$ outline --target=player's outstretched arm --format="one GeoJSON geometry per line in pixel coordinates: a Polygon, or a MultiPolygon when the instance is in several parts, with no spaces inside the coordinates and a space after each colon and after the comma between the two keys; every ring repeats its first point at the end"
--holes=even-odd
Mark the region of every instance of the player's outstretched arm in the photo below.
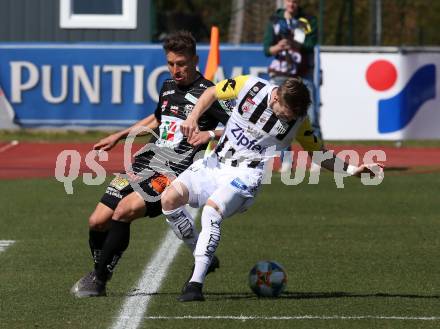
{"type": "Polygon", "coordinates": [[[322,141],[318,137],[314,135],[309,119],[306,118],[297,133],[296,138],[303,148],[303,149],[307,151],[313,162],[333,172],[336,172],[342,174],[346,174],[359,177],[364,173],[370,174],[370,177],[383,176],[383,170],[384,166],[382,163],[362,164],[358,167],[358,166],[351,165],[325,148],[322,141]]]}
{"type": "Polygon", "coordinates": [[[184,122],[180,125],[180,129],[183,135],[184,135],[191,139],[192,135],[199,132],[199,128],[197,123],[199,119],[202,115],[217,99],[216,93],[215,86],[213,86],[206,89],[200,97],[194,107],[191,113],[184,122]]]}
{"type": "MultiPolygon", "coordinates": [[[[333,154],[331,154],[331,158],[323,160],[321,163],[321,166],[333,172],[337,172],[359,177],[364,173],[369,174],[371,178],[378,176],[383,176],[383,171],[384,165],[381,163],[361,164],[360,166],[355,166],[348,163],[344,161],[340,158],[333,154]]],[[[310,151],[309,154],[314,161],[316,154],[310,151]]],[[[321,151],[323,153],[331,152],[323,148],[321,151]]]]}
{"type": "Polygon", "coordinates": [[[352,176],[361,177],[361,174],[365,173],[370,174],[371,179],[372,178],[378,176],[383,176],[383,174],[384,164],[380,163],[374,163],[370,164],[363,164],[357,168],[353,174],[354,175],[352,176]]]}
{"type": "MultiPolygon", "coordinates": [[[[128,136],[129,133],[134,129],[142,127],[146,127],[150,129],[156,128],[159,124],[159,123],[153,113],[147,117],[137,122],[129,128],[123,130],[112,134],[102,139],[96,143],[93,147],[94,150],[102,150],[107,151],[112,149],[118,142],[120,140],[128,136]]],[[[143,131],[138,134],[138,136],[147,134],[149,131],[143,131]]]]}

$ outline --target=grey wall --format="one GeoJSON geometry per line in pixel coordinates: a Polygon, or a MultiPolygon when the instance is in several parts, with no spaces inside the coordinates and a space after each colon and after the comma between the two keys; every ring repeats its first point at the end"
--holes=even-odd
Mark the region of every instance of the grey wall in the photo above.
{"type": "Polygon", "coordinates": [[[151,42],[150,4],[152,0],[138,0],[138,6],[137,29],[131,30],[95,29],[61,29],[59,26],[59,0],[0,0],[0,42],[32,42],[36,41],[51,42],[76,42],[85,41],[89,42],[98,41],[135,42],[151,42]]]}

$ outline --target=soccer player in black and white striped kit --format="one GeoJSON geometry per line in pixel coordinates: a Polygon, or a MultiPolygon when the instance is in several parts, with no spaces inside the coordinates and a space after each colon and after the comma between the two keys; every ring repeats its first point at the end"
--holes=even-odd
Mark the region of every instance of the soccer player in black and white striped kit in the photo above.
{"type": "MultiPolygon", "coordinates": [[[[311,152],[326,152],[320,139],[314,134],[306,114],[310,101],[309,91],[300,78],[289,78],[280,86],[273,85],[265,80],[249,76],[240,76],[233,79],[225,80],[207,89],[199,99],[192,113],[180,127],[184,135],[191,137],[201,129],[198,124],[202,114],[217,100],[230,100],[236,103],[221,139],[213,153],[207,158],[196,161],[169,186],[162,196],[163,212],[167,218],[185,217],[183,206],[188,203],[194,207],[203,207],[201,219],[202,227],[194,252],[195,266],[191,277],[179,299],[184,302],[204,300],[202,289],[205,278],[221,238],[221,224],[223,219],[245,210],[252,204],[262,183],[265,163],[280,150],[291,144],[293,139],[297,139],[305,150],[311,152]]],[[[381,164],[352,166],[330,153],[321,163],[324,168],[345,174],[359,176],[362,172],[375,176],[381,174],[381,164]]]]}
{"type": "MultiPolygon", "coordinates": [[[[129,128],[111,135],[101,140],[93,147],[97,150],[110,150],[122,139],[127,137],[137,128],[146,127],[155,131],[147,146],[137,153],[129,171],[114,178],[89,219],[89,244],[94,263],[94,269],[75,283],[70,291],[77,297],[106,296],[106,282],[111,278],[114,268],[129,244],[131,222],[138,218],[159,216],[161,212],[160,196],[168,183],[191,165],[196,154],[206,148],[207,144],[215,135],[220,136],[222,131],[214,131],[219,123],[225,124],[229,118],[228,111],[223,102],[215,102],[199,121],[201,132],[188,138],[181,133],[179,126],[188,117],[201,94],[213,84],[202,76],[197,70],[198,59],[195,40],[189,32],[180,31],[170,35],[165,40],[163,45],[171,78],[165,81],[161,89],[156,110],[153,114],[129,128]]],[[[197,240],[198,232],[190,225],[178,218],[168,220],[169,224],[178,237],[193,251],[197,240]]],[[[214,258],[209,271],[213,271],[219,266],[218,259],[214,258]]]]}

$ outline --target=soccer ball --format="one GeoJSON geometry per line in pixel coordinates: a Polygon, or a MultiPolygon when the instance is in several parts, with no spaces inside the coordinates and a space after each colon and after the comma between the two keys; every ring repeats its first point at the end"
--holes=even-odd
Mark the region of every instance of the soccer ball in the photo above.
{"type": "Polygon", "coordinates": [[[249,274],[249,285],[251,289],[257,296],[262,297],[276,297],[280,295],[284,290],[287,284],[287,276],[286,272],[282,266],[278,263],[274,261],[260,261],[252,268],[249,274]]]}

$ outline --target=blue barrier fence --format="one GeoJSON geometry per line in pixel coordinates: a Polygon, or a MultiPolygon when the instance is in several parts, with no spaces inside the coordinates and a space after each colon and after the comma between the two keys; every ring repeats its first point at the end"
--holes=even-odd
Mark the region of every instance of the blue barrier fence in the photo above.
{"type": "MultiPolygon", "coordinates": [[[[0,44],[0,84],[15,113],[15,122],[24,127],[92,127],[103,126],[110,127],[127,126],[146,116],[154,111],[158,97],[159,88],[164,80],[169,76],[163,51],[161,45],[117,44],[56,44],[24,43],[15,44],[0,44]]],[[[267,78],[266,72],[270,59],[265,57],[261,46],[241,46],[221,46],[221,66],[218,72],[218,79],[244,74],[252,74],[267,78]]],[[[200,68],[203,73],[209,46],[199,46],[198,51],[200,58],[200,68]]]]}

